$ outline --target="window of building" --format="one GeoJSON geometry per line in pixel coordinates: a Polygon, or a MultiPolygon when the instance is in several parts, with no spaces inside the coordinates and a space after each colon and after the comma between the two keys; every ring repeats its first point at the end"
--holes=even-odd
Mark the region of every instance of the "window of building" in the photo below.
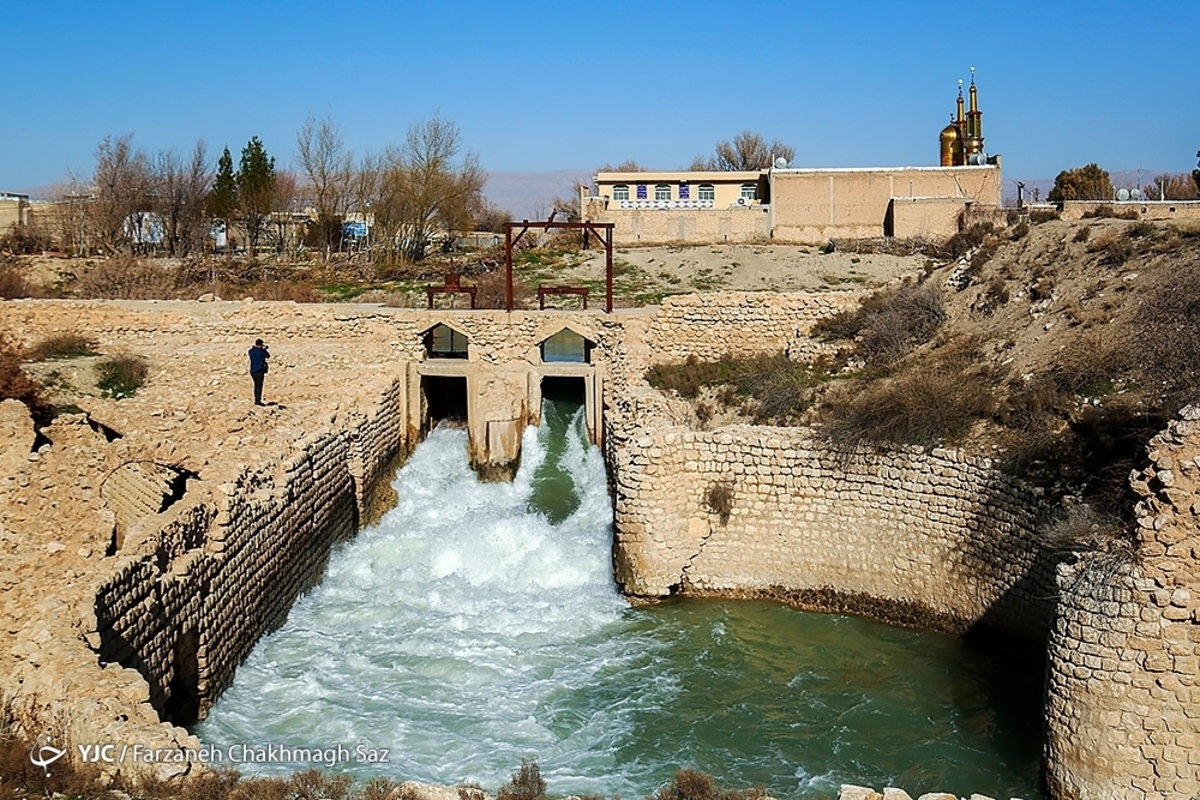
{"type": "Polygon", "coordinates": [[[690,200],[690,185],[686,183],[679,183],[678,195],[680,200],[690,200]]]}
{"type": "Polygon", "coordinates": [[[749,200],[753,200],[757,199],[757,184],[751,183],[746,183],[741,186],[740,196],[745,199],[749,200]]]}
{"type": "Polygon", "coordinates": [[[640,200],[644,200],[648,198],[648,192],[646,184],[636,184],[636,198],[640,200]]]}
{"type": "Polygon", "coordinates": [[[613,188],[613,200],[624,201],[630,199],[629,185],[615,185],[613,188]]]}
{"type": "Polygon", "coordinates": [[[698,192],[697,199],[704,201],[711,201],[715,200],[715,187],[711,184],[700,184],[698,187],[698,192]]]}
{"type": "Polygon", "coordinates": [[[464,359],[468,357],[468,340],[464,334],[443,324],[439,324],[425,333],[425,345],[428,356],[434,358],[459,358],[464,359]]]}
{"type": "Polygon", "coordinates": [[[655,186],[654,193],[654,198],[656,201],[667,200],[671,200],[671,187],[666,184],[659,184],[655,186]]]}

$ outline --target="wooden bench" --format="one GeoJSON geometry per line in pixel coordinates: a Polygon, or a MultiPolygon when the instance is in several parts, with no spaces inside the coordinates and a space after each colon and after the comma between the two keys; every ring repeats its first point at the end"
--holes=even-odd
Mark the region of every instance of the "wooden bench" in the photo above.
{"type": "Polygon", "coordinates": [[[470,296],[470,308],[475,310],[477,286],[460,286],[460,276],[456,273],[446,273],[443,286],[426,286],[427,296],[427,308],[434,309],[434,295],[439,293],[452,294],[466,294],[470,296]]]}
{"type": "Polygon", "coordinates": [[[576,295],[581,296],[583,309],[586,310],[588,301],[589,289],[585,287],[555,286],[538,286],[539,309],[545,310],[545,295],[576,295]]]}

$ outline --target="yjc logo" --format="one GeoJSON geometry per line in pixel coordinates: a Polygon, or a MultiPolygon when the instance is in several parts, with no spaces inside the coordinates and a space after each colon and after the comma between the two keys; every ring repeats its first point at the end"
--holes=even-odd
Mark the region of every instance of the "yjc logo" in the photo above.
{"type": "Polygon", "coordinates": [[[48,734],[42,734],[30,751],[30,759],[32,764],[43,768],[46,778],[50,777],[48,767],[66,754],[66,750],[57,748],[52,745],[48,734]]]}

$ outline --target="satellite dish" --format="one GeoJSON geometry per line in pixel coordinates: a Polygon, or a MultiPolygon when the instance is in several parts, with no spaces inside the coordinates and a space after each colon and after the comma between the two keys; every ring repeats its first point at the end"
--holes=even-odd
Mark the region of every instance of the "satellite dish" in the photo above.
{"type": "Polygon", "coordinates": [[[1130,195],[1131,199],[1136,200],[1140,200],[1142,197],[1142,193],[1140,189],[1134,189],[1130,190],[1130,195]]]}
{"type": "Polygon", "coordinates": [[[787,158],[779,157],[774,160],[774,167],[777,169],[784,169],[788,166],[787,158]]]}
{"type": "Polygon", "coordinates": [[[1117,191],[1116,197],[1118,201],[1128,201],[1130,198],[1130,193],[1128,189],[1123,188],[1117,191]]]}

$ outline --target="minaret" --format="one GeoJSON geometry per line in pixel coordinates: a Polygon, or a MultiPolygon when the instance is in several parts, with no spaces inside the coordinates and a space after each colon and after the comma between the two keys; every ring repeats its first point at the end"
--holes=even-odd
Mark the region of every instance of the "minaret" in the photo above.
{"type": "MultiPolygon", "coordinates": [[[[982,131],[982,113],[978,107],[977,89],[975,82],[975,68],[971,66],[971,80],[969,92],[970,96],[970,108],[967,114],[967,132],[965,144],[965,150],[968,157],[983,152],[984,142],[982,131]]],[[[960,97],[960,109],[961,107],[961,95],[960,97]]]]}

